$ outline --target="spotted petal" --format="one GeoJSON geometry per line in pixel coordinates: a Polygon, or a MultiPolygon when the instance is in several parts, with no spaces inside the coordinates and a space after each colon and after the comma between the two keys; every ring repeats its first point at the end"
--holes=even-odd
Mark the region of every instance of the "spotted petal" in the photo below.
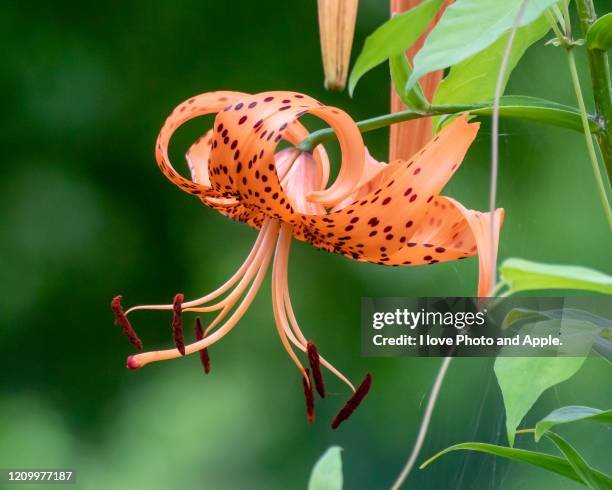
{"type": "Polygon", "coordinates": [[[206,93],[193,97],[178,105],[168,117],[159,133],[156,145],[156,160],[163,174],[176,185],[184,191],[197,196],[208,196],[217,197],[206,182],[198,183],[189,180],[181,176],[174,168],[168,156],[168,148],[170,140],[175,131],[184,123],[194,118],[219,111],[229,103],[245,95],[239,92],[223,91],[206,93]]]}
{"type": "Polygon", "coordinates": [[[464,117],[449,125],[409,162],[400,161],[394,162],[384,172],[384,178],[377,187],[361,199],[339,210],[324,216],[310,217],[308,229],[316,238],[312,243],[328,250],[351,256],[356,259],[385,263],[388,257],[407,245],[411,236],[423,223],[432,200],[441,190],[460,164],[478,129],[478,123],[469,124],[464,117]]]}

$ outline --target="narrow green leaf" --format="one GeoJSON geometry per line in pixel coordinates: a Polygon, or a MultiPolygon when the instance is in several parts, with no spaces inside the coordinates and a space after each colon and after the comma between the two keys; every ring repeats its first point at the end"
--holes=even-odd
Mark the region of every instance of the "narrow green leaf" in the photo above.
{"type": "Polygon", "coordinates": [[[590,420],[602,422],[608,424],[612,424],[612,410],[603,411],[595,408],[582,406],[567,406],[555,410],[537,423],[535,427],[535,438],[538,442],[543,434],[554,426],[582,420],[590,420]]]}
{"type": "Polygon", "coordinates": [[[454,445],[441,451],[423,463],[420,468],[423,469],[441,456],[447,453],[458,450],[468,450],[486,453],[505,458],[514,461],[527,463],[573,480],[582,483],[582,481],[570,464],[564,459],[559,457],[527,450],[512,448],[485,443],[479,443],[471,442],[469,443],[462,443],[454,445]]]}
{"type": "Polygon", "coordinates": [[[410,91],[405,92],[405,88],[406,82],[412,71],[412,69],[405,55],[401,52],[390,57],[389,60],[391,77],[395,89],[400,99],[408,108],[417,109],[425,109],[429,104],[422,91],[420,84],[417,83],[410,91]]]}
{"type": "MultiPolygon", "coordinates": [[[[516,429],[524,417],[544,391],[572,377],[581,367],[592,345],[593,339],[600,329],[591,326],[592,336],[584,336],[585,345],[581,346],[583,357],[505,357],[504,352],[507,348],[503,348],[496,360],[494,366],[494,371],[503,396],[506,415],[506,426],[509,445],[513,446],[516,429]]],[[[561,338],[580,332],[587,328],[583,323],[570,320],[565,321],[553,320],[548,320],[529,325],[532,329],[531,334],[535,337],[543,337],[552,332],[561,332],[561,338]]]]}
{"type": "MultiPolygon", "coordinates": [[[[452,66],[449,73],[441,82],[433,98],[433,104],[447,104],[481,102],[487,101],[493,98],[499,70],[504,52],[510,34],[508,31],[490,46],[465,60],[452,66]]],[[[539,40],[551,29],[544,16],[534,22],[518,29],[512,47],[503,83],[504,88],[512,71],[529,46],[539,40]]],[[[579,114],[577,111],[578,118],[577,122],[580,126],[579,114]]],[[[434,125],[438,124],[434,120],[434,125]]]]}
{"type": "MultiPolygon", "coordinates": [[[[427,73],[452,66],[487,48],[512,28],[523,0],[507,0],[493,2],[489,0],[457,0],[447,8],[443,16],[427,38],[423,47],[416,55],[414,61],[414,71],[407,84],[408,89],[419,79],[427,73]]],[[[529,0],[523,15],[519,27],[531,24],[543,14],[544,10],[559,0],[529,0]]]]}
{"type": "Polygon", "coordinates": [[[500,271],[503,281],[507,282],[512,292],[546,289],[572,289],[598,292],[606,294],[612,294],[612,277],[598,271],[583,267],[575,266],[544,264],[516,258],[506,259],[500,267],[500,271]]]}
{"type": "Polygon", "coordinates": [[[396,54],[402,53],[411,46],[418,39],[428,26],[444,0],[425,0],[417,6],[403,13],[393,17],[378,28],[367,38],[350,75],[348,89],[351,96],[359,79],[370,70],[396,54]]]}
{"type": "Polygon", "coordinates": [[[308,485],[308,490],[342,490],[343,484],[342,462],[341,453],[342,449],[337,446],[331,446],[326,451],[319,459],[313,468],[308,485]]]}
{"type": "Polygon", "coordinates": [[[552,432],[546,432],[545,436],[553,442],[565,456],[568,462],[584,484],[593,490],[612,490],[612,479],[606,475],[590,467],[577,451],[564,439],[560,436],[552,432]]]}
{"type": "Polygon", "coordinates": [[[586,38],[586,45],[588,49],[595,49],[605,51],[609,50],[612,46],[612,13],[607,13],[592,24],[587,33],[586,38]]]}
{"type": "MultiPolygon", "coordinates": [[[[583,132],[583,128],[580,113],[576,108],[539,98],[524,96],[503,96],[500,100],[500,117],[503,118],[527,120],[538,122],[583,132]]],[[[473,104],[474,107],[468,107],[462,112],[468,112],[473,115],[488,116],[492,114],[493,110],[493,105],[492,100],[481,104],[473,104]]],[[[596,132],[600,129],[594,119],[590,117],[589,121],[591,131],[596,132]]],[[[449,116],[443,116],[438,123],[438,128],[447,122],[449,116]]]]}

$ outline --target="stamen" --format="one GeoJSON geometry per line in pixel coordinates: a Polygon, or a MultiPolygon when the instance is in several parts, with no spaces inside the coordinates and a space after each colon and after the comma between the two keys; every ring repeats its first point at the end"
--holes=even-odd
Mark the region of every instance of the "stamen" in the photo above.
{"type": "MultiPolygon", "coordinates": [[[[288,258],[290,239],[287,246],[283,269],[278,271],[278,279],[273,271],[272,287],[273,291],[273,306],[275,314],[275,318],[281,339],[288,353],[301,371],[301,365],[291,350],[286,343],[287,338],[298,348],[303,352],[307,352],[307,341],[300,329],[295,316],[291,303],[288,290],[287,277],[288,258]],[[276,306],[275,299],[276,297],[275,288],[280,288],[282,297],[276,306]],[[293,330],[295,337],[290,331],[293,330]],[[285,332],[283,336],[282,330],[285,332]]],[[[319,356],[320,364],[325,367],[349,387],[355,393],[355,388],[349,380],[323,357],[319,356]]],[[[291,227],[284,224],[281,233],[284,237],[285,233],[291,237],[291,227]]]]}
{"type": "Polygon", "coordinates": [[[305,367],[302,377],[302,382],[306,405],[306,409],[307,419],[309,423],[313,422],[315,417],[314,396],[312,386],[310,379],[310,375],[309,370],[305,367]]]}
{"type": "Polygon", "coordinates": [[[184,357],[185,354],[185,348],[183,331],[182,312],[182,304],[184,300],[184,294],[179,293],[174,297],[173,304],[173,311],[172,330],[174,342],[177,349],[184,357]]]}
{"type": "MultiPolygon", "coordinates": [[[[251,304],[261,285],[266,274],[272,253],[272,247],[268,247],[266,251],[265,255],[257,265],[258,271],[256,276],[248,291],[236,309],[231,315],[227,321],[211,334],[206,336],[203,340],[198,341],[184,347],[186,354],[190,354],[200,350],[213,344],[218,341],[233,329],[242,317],[251,304]]],[[[135,359],[140,366],[159,361],[177,358],[181,355],[177,348],[166,350],[147,352],[136,355],[135,359]]],[[[273,222],[268,232],[274,239],[278,233],[278,225],[273,222]]]]}
{"type": "Polygon", "coordinates": [[[370,390],[372,379],[370,373],[367,373],[366,377],[356,391],[338,413],[332,422],[331,427],[335,429],[344,421],[350,417],[370,390]]]}
{"type": "MultiPolygon", "coordinates": [[[[300,340],[300,345],[298,346],[303,352],[307,352],[306,345],[307,341],[300,329],[291,304],[285,276],[285,282],[283,286],[284,290],[284,297],[287,316],[296,335],[300,340]]],[[[356,391],[351,382],[336,368],[327,361],[323,356],[319,356],[320,364],[325,367],[334,375],[343,382],[354,392],[356,391]]]]}
{"type": "MultiPolygon", "coordinates": [[[[192,301],[184,302],[182,306],[184,312],[189,308],[204,304],[217,298],[231,288],[238,280],[242,278],[250,266],[252,262],[256,259],[264,241],[270,235],[267,231],[270,225],[270,221],[266,221],[262,226],[261,230],[253,247],[247,258],[241,266],[231,278],[224,284],[212,292],[202,297],[192,301]]],[[[144,305],[131,307],[124,313],[127,315],[134,311],[141,310],[172,310],[174,305],[167,304],[165,305],[144,305]]]]}
{"type": "MultiPolygon", "coordinates": [[[[273,311],[278,334],[282,344],[290,358],[302,373],[304,369],[300,361],[291,346],[290,342],[296,344],[297,340],[293,336],[286,320],[286,316],[284,308],[282,284],[284,283],[283,279],[288,274],[286,273],[289,249],[291,242],[291,228],[282,223],[278,240],[276,246],[272,271],[272,279],[271,283],[273,311]]],[[[301,348],[306,349],[303,345],[301,348]]]]}
{"type": "Polygon", "coordinates": [[[120,326],[125,335],[129,338],[130,342],[139,349],[142,349],[143,345],[125,314],[121,305],[122,296],[118,295],[112,300],[111,304],[111,308],[114,313],[115,317],[115,323],[120,326]]]}
{"type": "MultiPolygon", "coordinates": [[[[206,375],[210,372],[210,360],[208,352],[208,348],[204,348],[199,351],[200,360],[206,375]]],[[[205,336],[201,323],[200,318],[196,317],[195,325],[194,325],[196,340],[198,341],[203,340],[205,336]]]]}
{"type": "Polygon", "coordinates": [[[312,372],[315,385],[316,389],[318,393],[321,398],[325,398],[325,387],[320,366],[320,360],[318,352],[314,344],[310,340],[307,344],[307,353],[312,372]]]}

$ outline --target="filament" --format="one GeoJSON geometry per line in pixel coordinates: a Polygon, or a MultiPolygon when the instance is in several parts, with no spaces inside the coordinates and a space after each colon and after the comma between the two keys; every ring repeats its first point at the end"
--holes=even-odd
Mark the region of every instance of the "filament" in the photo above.
{"type": "MultiPolygon", "coordinates": [[[[233,329],[233,327],[237,324],[249,307],[257,293],[265,277],[272,254],[272,247],[268,247],[264,256],[259,264],[256,276],[247,293],[237,308],[226,322],[214,332],[210,335],[200,340],[185,346],[185,350],[186,354],[191,354],[207,347],[217,342],[233,329]]],[[[149,363],[164,360],[172,359],[182,356],[176,348],[139,354],[129,358],[135,367],[141,367],[149,363]]],[[[278,234],[278,223],[273,220],[267,229],[269,234],[275,238],[278,234]]]]}
{"type": "MultiPolygon", "coordinates": [[[[263,225],[252,249],[242,265],[228,281],[214,291],[198,299],[182,303],[184,309],[201,305],[215,299],[224,293],[234,285],[238,280],[242,278],[257,255],[267,234],[270,225],[269,220],[266,220],[263,225]]],[[[147,305],[135,306],[128,309],[125,314],[138,310],[169,310],[173,309],[173,304],[160,304],[158,305],[147,305]]]]}

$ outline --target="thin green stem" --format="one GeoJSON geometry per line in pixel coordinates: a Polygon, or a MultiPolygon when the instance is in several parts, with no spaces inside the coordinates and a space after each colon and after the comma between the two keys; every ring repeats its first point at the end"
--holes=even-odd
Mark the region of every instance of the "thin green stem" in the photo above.
{"type": "Polygon", "coordinates": [[[415,444],[407,461],[400,474],[392,486],[390,490],[399,490],[405,481],[414,465],[422,447],[426,436],[433,411],[441,388],[449,366],[453,358],[450,356],[444,358],[440,367],[433,385],[421,423],[415,444]]]}
{"type": "Polygon", "coordinates": [[[565,27],[565,31],[567,38],[571,40],[573,37],[572,31],[571,20],[568,7],[569,1],[567,0],[563,0],[561,9],[564,21],[565,27]]]}
{"type": "MultiPolygon", "coordinates": [[[[393,113],[383,115],[357,122],[358,129],[363,133],[389,126],[393,124],[405,121],[438,115],[450,114],[482,108],[489,106],[486,104],[469,104],[467,105],[444,105],[430,106],[429,111],[417,111],[409,109],[393,113]]],[[[302,151],[311,152],[317,145],[335,139],[335,132],[330,128],[326,128],[312,133],[297,146],[302,151]]]]}
{"type": "Polygon", "coordinates": [[[568,59],[571,77],[581,117],[589,157],[591,162],[602,204],[610,228],[612,231],[612,209],[607,194],[608,194],[606,186],[597,157],[592,135],[590,131],[588,116],[583,96],[579,78],[574,55],[574,48],[570,42],[567,48],[568,59]]]}
{"type": "MultiPolygon", "coordinates": [[[[612,85],[607,52],[596,49],[587,49],[587,58],[593,91],[593,95],[599,124],[603,130],[598,132],[597,138],[610,182],[612,178],[612,85]]],[[[582,32],[585,37],[589,27],[598,19],[595,10],[592,0],[575,0],[582,32]]]]}
{"type": "Polygon", "coordinates": [[[496,257],[490,264],[490,275],[493,287],[496,285],[497,273],[496,207],[498,181],[499,159],[499,132],[500,102],[504,87],[504,80],[511,52],[512,46],[522,18],[527,7],[529,0],[523,0],[519,8],[505,48],[496,81],[491,127],[491,170],[490,183],[489,206],[490,220],[489,229],[490,257],[496,257]]]}
{"type": "Polygon", "coordinates": [[[565,48],[567,45],[567,41],[564,35],[559,28],[557,21],[552,13],[550,8],[545,11],[545,15],[548,22],[558,40],[562,43],[565,48]]]}

